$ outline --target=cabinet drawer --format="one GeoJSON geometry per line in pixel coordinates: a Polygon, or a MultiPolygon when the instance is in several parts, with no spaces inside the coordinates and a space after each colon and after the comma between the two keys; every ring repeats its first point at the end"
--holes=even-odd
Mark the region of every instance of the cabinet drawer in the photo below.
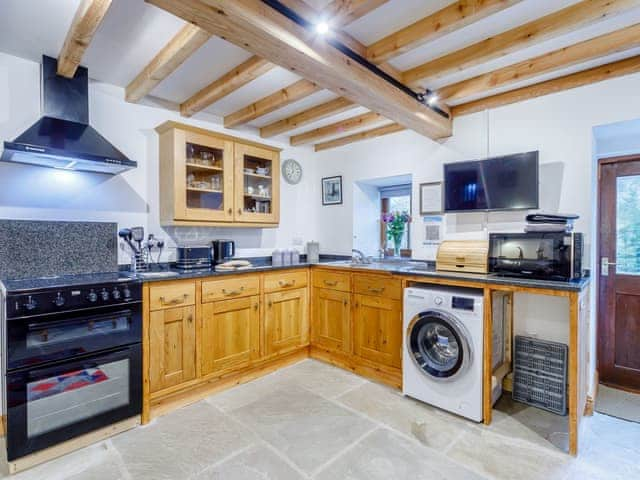
{"type": "Polygon", "coordinates": [[[169,283],[164,283],[160,285],[155,285],[150,287],[150,310],[153,311],[190,305],[195,305],[195,282],[173,282],[169,283]]]}
{"type": "Polygon", "coordinates": [[[327,270],[317,270],[313,272],[313,285],[316,287],[349,292],[351,290],[350,279],[350,274],[346,273],[327,270]]]}
{"type": "Polygon", "coordinates": [[[202,283],[202,301],[203,303],[221,300],[250,296],[259,294],[259,276],[241,276],[243,277],[230,278],[208,281],[202,283]]]}
{"type": "Polygon", "coordinates": [[[266,274],[264,277],[264,292],[272,292],[304,287],[307,285],[307,269],[288,272],[282,272],[270,274],[266,274]]]}
{"type": "Polygon", "coordinates": [[[354,292],[359,294],[368,295],[379,296],[391,299],[400,300],[402,296],[401,280],[397,279],[382,278],[373,276],[359,275],[354,275],[354,292]]]}

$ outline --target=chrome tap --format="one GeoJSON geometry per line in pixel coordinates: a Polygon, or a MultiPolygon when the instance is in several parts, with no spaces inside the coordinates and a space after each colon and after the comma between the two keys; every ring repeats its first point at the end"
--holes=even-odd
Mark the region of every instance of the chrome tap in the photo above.
{"type": "Polygon", "coordinates": [[[370,260],[365,256],[363,252],[357,249],[352,249],[353,256],[352,257],[352,261],[353,263],[362,264],[366,264],[370,263],[370,260]]]}

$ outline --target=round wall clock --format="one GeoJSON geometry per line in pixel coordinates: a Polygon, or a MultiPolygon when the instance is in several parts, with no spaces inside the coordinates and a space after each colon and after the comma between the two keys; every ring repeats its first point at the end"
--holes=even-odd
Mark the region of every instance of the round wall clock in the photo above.
{"type": "Polygon", "coordinates": [[[302,167],[296,160],[292,159],[288,159],[283,162],[282,167],[282,174],[287,183],[294,185],[300,182],[302,175],[302,167]]]}

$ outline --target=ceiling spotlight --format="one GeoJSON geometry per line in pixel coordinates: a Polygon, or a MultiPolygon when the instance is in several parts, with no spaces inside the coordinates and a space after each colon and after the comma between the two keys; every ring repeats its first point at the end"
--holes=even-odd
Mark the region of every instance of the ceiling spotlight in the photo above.
{"type": "Polygon", "coordinates": [[[427,100],[428,105],[432,106],[436,104],[439,98],[437,94],[435,92],[428,95],[427,100]]]}
{"type": "Polygon", "coordinates": [[[316,32],[321,35],[326,35],[329,31],[329,26],[327,22],[323,21],[322,21],[318,23],[317,23],[315,27],[316,32]]]}

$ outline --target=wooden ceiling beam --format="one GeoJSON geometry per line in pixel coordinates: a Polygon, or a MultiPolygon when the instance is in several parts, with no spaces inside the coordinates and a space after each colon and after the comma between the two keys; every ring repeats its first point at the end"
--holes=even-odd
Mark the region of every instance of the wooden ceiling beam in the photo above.
{"type": "Polygon", "coordinates": [[[448,102],[454,101],[475,95],[516,82],[522,81],[571,66],[640,46],[640,23],[632,26],[582,42],[484,74],[446,86],[438,90],[438,94],[441,99],[448,102]]]}
{"type": "Polygon", "coordinates": [[[135,103],[151,92],[157,85],[179,67],[184,61],[209,40],[211,34],[188,22],[158,53],[151,61],[135,78],[126,88],[125,98],[129,102],[135,103]]]}
{"type": "MultiPolygon", "coordinates": [[[[386,81],[350,59],[315,34],[301,27],[264,3],[252,0],[147,0],[151,3],[243,48],[282,67],[295,72],[321,88],[329,89],[408,128],[431,138],[443,138],[451,135],[451,120],[440,115],[399,90],[390,86],[386,81]]],[[[237,124],[245,120],[238,117],[225,119],[225,123],[237,124]]],[[[251,118],[256,112],[252,112],[244,118],[251,118]]]]}
{"type": "Polygon", "coordinates": [[[600,66],[536,84],[524,87],[452,107],[453,116],[460,116],[515,103],[558,92],[583,86],[622,76],[640,72],[640,55],[600,66]]]}
{"type": "Polygon", "coordinates": [[[375,9],[388,2],[390,0],[333,0],[329,5],[322,10],[321,15],[324,16],[332,29],[340,29],[350,24],[369,13],[375,9]]]}
{"type": "Polygon", "coordinates": [[[230,128],[247,123],[253,120],[306,97],[322,89],[320,86],[308,80],[303,79],[291,85],[261,99],[235,112],[224,117],[224,126],[230,128]]]}
{"type": "Polygon", "coordinates": [[[357,107],[357,105],[346,98],[340,97],[335,99],[313,107],[281,120],[272,123],[260,129],[260,135],[264,138],[269,138],[298,128],[308,124],[343,112],[357,107]]]}
{"type": "Polygon", "coordinates": [[[386,118],[379,114],[374,112],[369,112],[337,122],[290,137],[290,145],[297,146],[314,142],[323,138],[346,133],[371,125],[378,124],[384,122],[389,122],[386,118]]]}
{"type": "Polygon", "coordinates": [[[98,28],[105,16],[111,4],[111,0],[82,0],[75,14],[59,55],[58,59],[57,74],[68,78],[72,78],[81,62],[84,54],[91,42],[98,28]]]}
{"type": "Polygon", "coordinates": [[[408,70],[403,73],[403,81],[407,84],[413,86],[419,86],[423,81],[441,78],[452,73],[470,68],[548,39],[562,35],[596,22],[604,18],[619,14],[639,5],[640,0],[585,0],[520,26],[471,45],[465,48],[440,57],[408,70]]]}
{"type": "Polygon", "coordinates": [[[522,0],[459,0],[428,16],[423,18],[408,26],[381,39],[367,47],[367,58],[374,63],[381,63],[403,54],[424,44],[460,29],[483,18],[507,8],[522,0]]]}
{"type": "Polygon", "coordinates": [[[202,110],[224,97],[230,94],[258,77],[271,70],[275,65],[257,56],[253,56],[247,60],[207,86],[202,89],[180,105],[180,111],[183,116],[189,117],[202,110]]]}
{"type": "Polygon", "coordinates": [[[317,152],[346,145],[352,143],[394,133],[405,130],[407,129],[401,125],[393,122],[392,124],[357,133],[347,136],[321,143],[315,145],[313,149],[317,152]]]}

